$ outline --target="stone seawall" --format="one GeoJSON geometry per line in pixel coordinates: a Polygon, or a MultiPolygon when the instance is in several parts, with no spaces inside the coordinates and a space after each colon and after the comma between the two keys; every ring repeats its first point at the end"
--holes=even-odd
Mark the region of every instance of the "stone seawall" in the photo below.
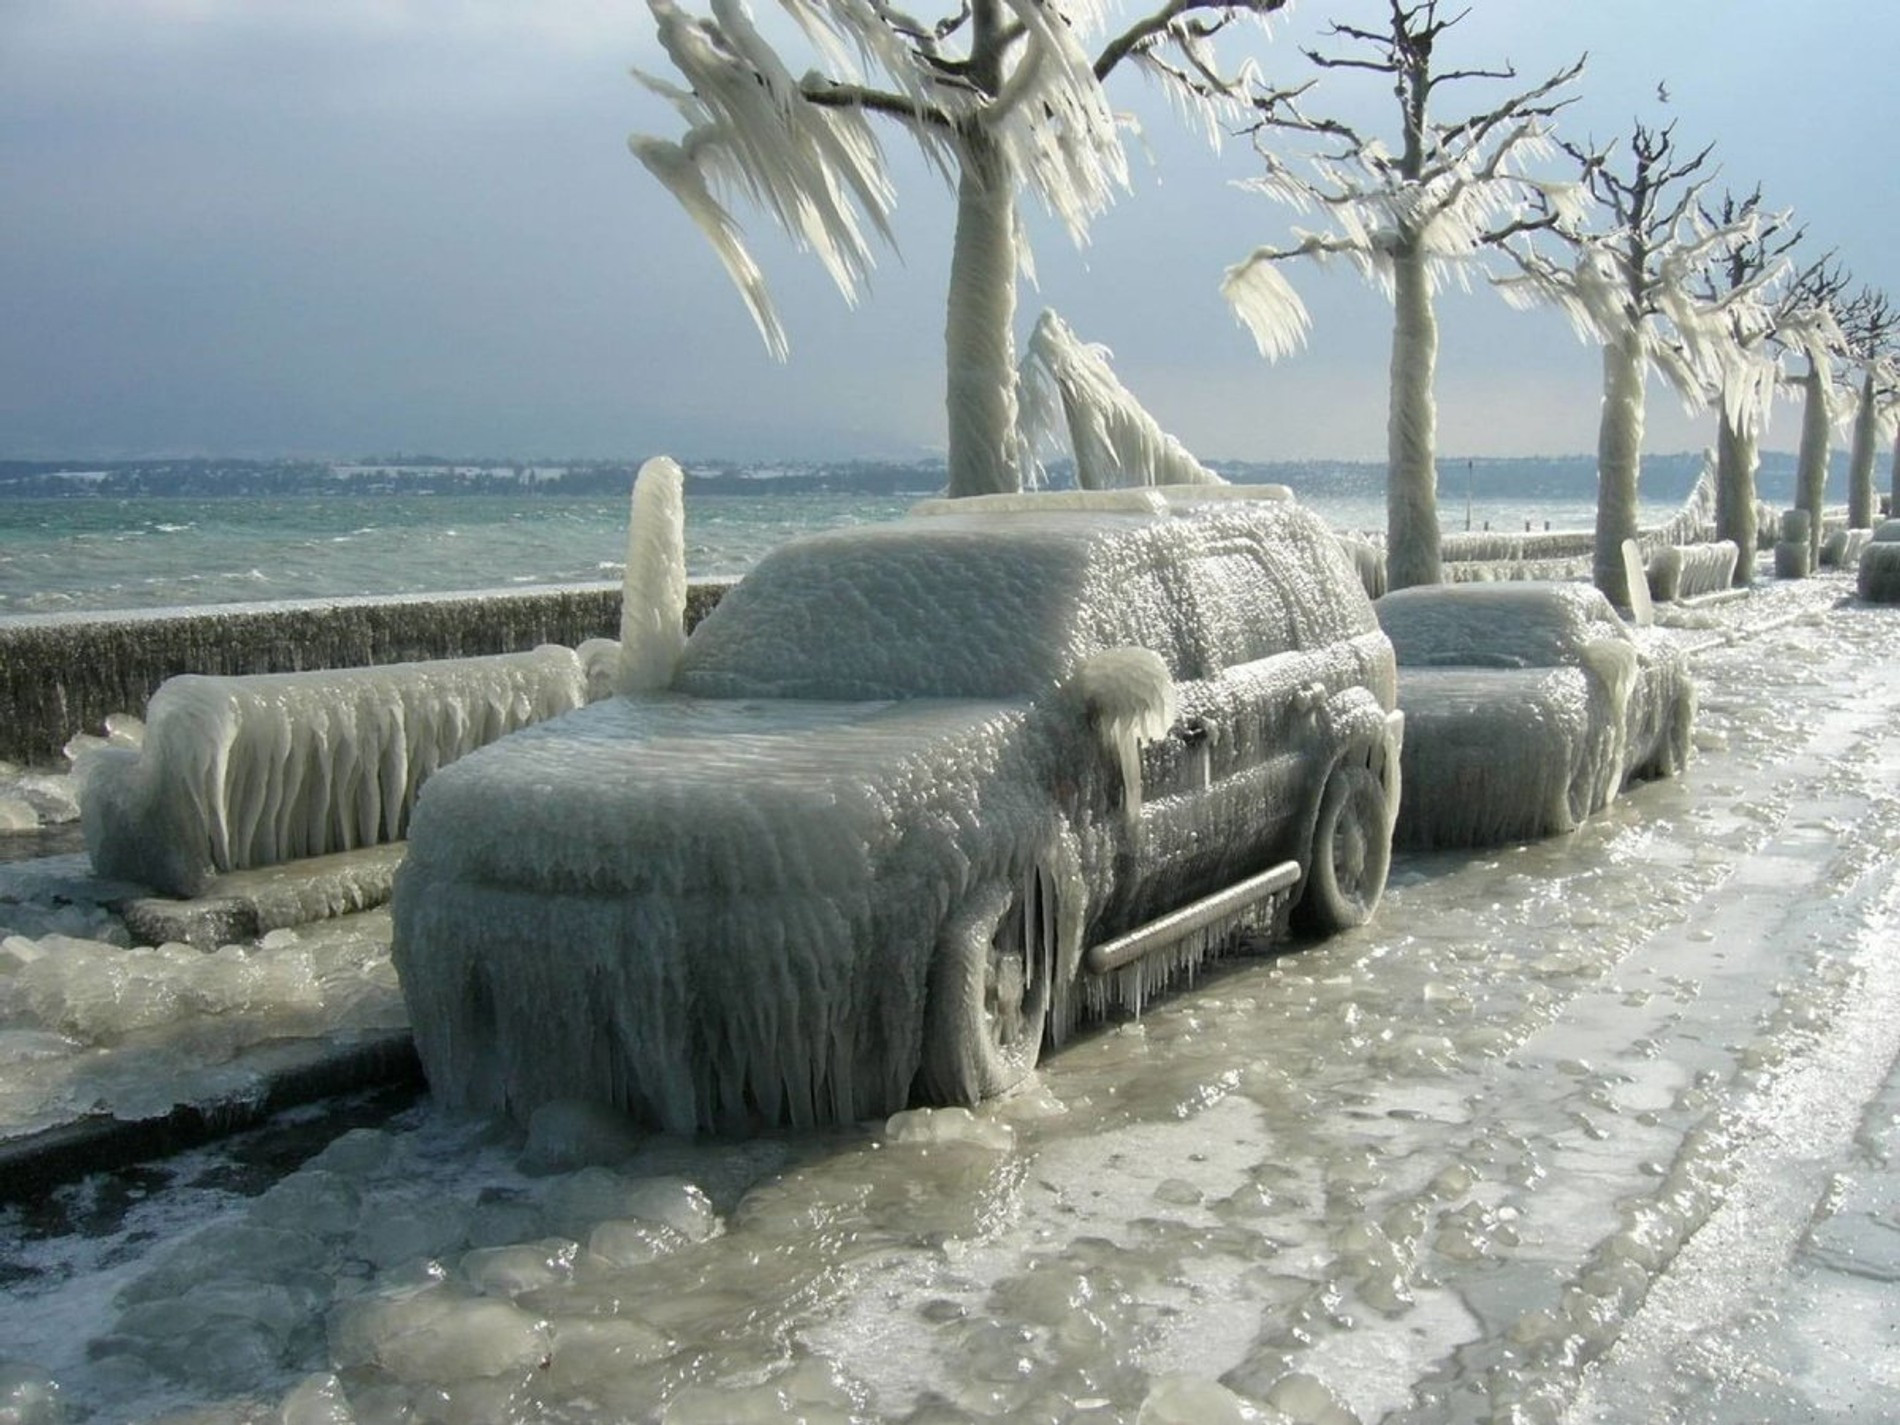
{"type": "MultiPolygon", "coordinates": [[[[57,766],[64,744],[77,731],[97,732],[112,712],[142,714],[149,697],[165,679],[183,673],[230,675],[362,666],[520,651],[545,643],[577,644],[591,637],[617,637],[622,587],[616,582],[513,590],[264,603],[77,615],[31,615],[0,619],[0,759],[36,766],[57,766]]],[[[713,606],[730,583],[703,581],[689,587],[688,628],[713,606]]]]}

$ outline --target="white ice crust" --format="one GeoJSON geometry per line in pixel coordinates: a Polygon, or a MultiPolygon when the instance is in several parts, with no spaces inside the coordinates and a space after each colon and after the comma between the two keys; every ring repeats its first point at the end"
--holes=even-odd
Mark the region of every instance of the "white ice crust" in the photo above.
{"type": "Polygon", "coordinates": [[[819,535],[780,548],[734,588],[691,636],[669,693],[607,701],[484,748],[429,783],[395,890],[395,957],[431,1085],[445,1101],[526,1116],[544,1101],[606,1102],[677,1131],[758,1121],[848,1120],[905,1107],[925,1049],[925,1009],[945,924],[977,902],[1004,904],[1039,883],[1053,896],[1054,1034],[1091,1006],[1139,1001],[1152,966],[1097,983],[1075,978],[1086,934],[1129,925],[1307,849],[1319,785],[1343,746],[1383,738],[1394,695],[1390,649],[1325,523],[1284,498],[1181,506],[1164,494],[1160,512],[954,513],[819,535]],[[1211,729],[1194,748],[1168,733],[1178,711],[1211,729]]]}
{"type": "Polygon", "coordinates": [[[142,748],[102,747],[83,758],[81,801],[88,848],[98,874],[184,897],[199,893],[213,874],[402,839],[420,786],[439,768],[505,734],[587,702],[587,669],[574,649],[548,645],[527,653],[348,669],[232,677],[178,676],[164,683],[149,703],[142,748]]]}

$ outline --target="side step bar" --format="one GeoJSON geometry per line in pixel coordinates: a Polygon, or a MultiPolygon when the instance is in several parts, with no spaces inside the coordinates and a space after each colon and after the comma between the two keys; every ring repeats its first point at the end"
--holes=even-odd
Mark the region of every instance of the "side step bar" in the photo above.
{"type": "Polygon", "coordinates": [[[1174,910],[1128,933],[1091,946],[1084,955],[1084,968],[1091,974],[1106,974],[1177,943],[1216,922],[1235,915],[1296,885],[1300,878],[1298,862],[1288,860],[1204,898],[1174,910]]]}

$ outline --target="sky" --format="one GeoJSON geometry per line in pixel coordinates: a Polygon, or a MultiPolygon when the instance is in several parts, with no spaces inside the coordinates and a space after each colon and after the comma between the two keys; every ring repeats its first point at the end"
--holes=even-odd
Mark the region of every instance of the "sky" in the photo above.
{"type": "MultiPolygon", "coordinates": [[[[755,210],[736,208],[790,330],[790,360],[774,362],[704,240],[624,145],[633,131],[678,137],[678,119],[628,76],[632,66],[667,72],[639,0],[0,0],[0,458],[441,454],[527,458],[910,459],[942,453],[942,331],[952,207],[946,186],[890,135],[898,188],[896,239],[855,308],[755,210]]],[[[1589,53],[1562,134],[1601,143],[1643,122],[1674,122],[1685,145],[1715,144],[1719,188],[1761,189],[1862,282],[1900,297],[1900,180],[1890,155],[1900,133],[1900,5],[1831,0],[1476,0],[1448,42],[1460,67],[1512,63],[1529,82],[1589,53]]],[[[1268,365],[1218,294],[1222,272],[1260,243],[1286,241],[1299,216],[1234,184],[1258,169],[1245,142],[1213,152],[1132,72],[1113,79],[1113,101],[1141,121],[1131,186],[1079,250],[1049,221],[1032,219],[1038,284],[1020,295],[1021,332],[1046,305],[1114,353],[1117,372],[1167,427],[1206,459],[1381,459],[1391,308],[1347,268],[1289,272],[1314,315],[1307,349],[1268,365]]],[[[1518,312],[1481,287],[1441,301],[1440,458],[1581,453],[1595,449],[1600,360],[1554,312],[1518,312]]],[[[1298,0],[1293,15],[1238,44],[1277,83],[1311,76],[1298,50],[1331,20],[1376,24],[1382,0],[1298,0]]],[[[1653,387],[1646,450],[1705,447],[1714,424],[1653,387]]],[[[1391,98],[1373,83],[1342,81],[1332,104],[1384,133],[1391,98]]],[[[1798,443],[1798,411],[1783,403],[1764,444],[1786,450],[1798,443]]],[[[1472,108],[1503,92],[1472,87],[1472,108]]]]}

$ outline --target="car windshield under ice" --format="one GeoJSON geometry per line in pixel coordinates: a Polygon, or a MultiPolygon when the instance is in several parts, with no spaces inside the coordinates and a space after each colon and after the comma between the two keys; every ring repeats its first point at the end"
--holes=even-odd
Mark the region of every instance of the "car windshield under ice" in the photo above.
{"type": "Polygon", "coordinates": [[[1621,636],[1623,629],[1594,590],[1558,588],[1528,583],[1450,586],[1397,593],[1379,602],[1379,619],[1393,643],[1401,666],[1442,666],[1551,667],[1576,663],[1590,639],[1621,636]]]}
{"type": "MultiPolygon", "coordinates": [[[[1045,521],[1016,516],[1004,521],[948,519],[837,531],[782,547],[767,557],[731,591],[689,640],[674,687],[701,696],[854,699],[1032,696],[1056,684],[1094,649],[1118,640],[1090,591],[1103,574],[1079,520],[1045,521]]],[[[1143,604],[1141,569],[1130,569],[1133,602],[1143,604]]]]}

